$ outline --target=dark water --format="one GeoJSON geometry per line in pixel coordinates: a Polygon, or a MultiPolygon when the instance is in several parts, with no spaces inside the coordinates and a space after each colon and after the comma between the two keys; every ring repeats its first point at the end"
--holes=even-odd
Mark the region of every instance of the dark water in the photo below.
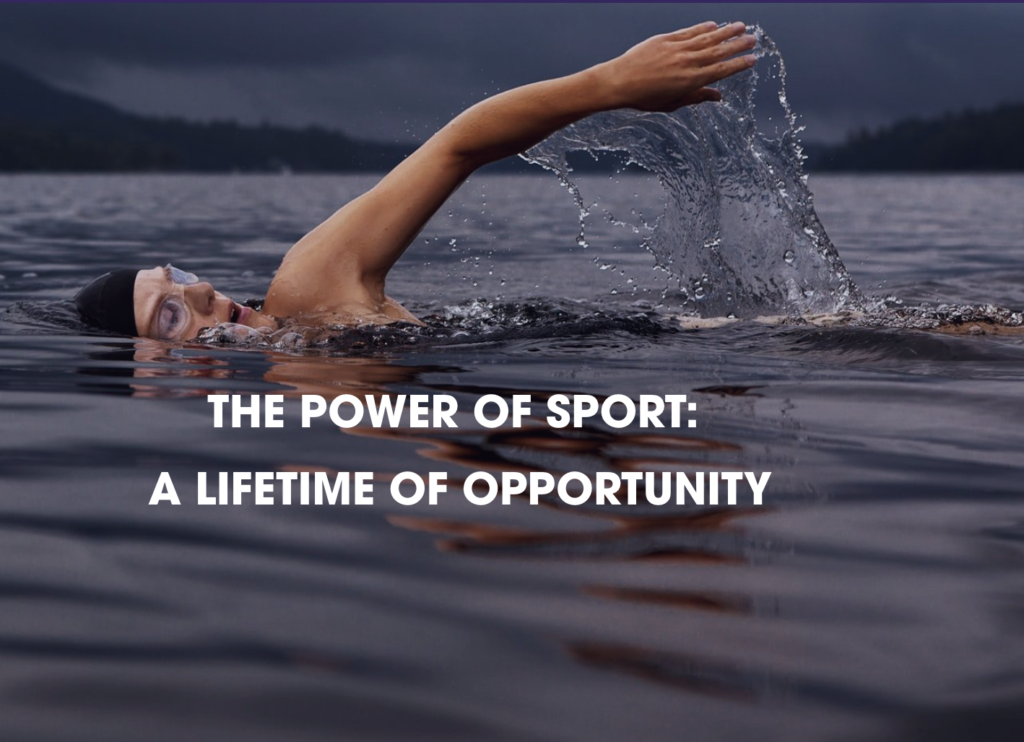
{"type": "MultiPolygon", "coordinates": [[[[261,295],[285,248],[370,181],[353,177],[47,177],[0,178],[0,737],[4,740],[356,739],[531,740],[900,740],[1019,739],[1024,728],[1024,339],[950,336],[907,330],[740,324],[683,332],[674,320],[683,298],[620,215],[656,220],[665,197],[650,179],[591,177],[578,181],[590,209],[583,249],[573,199],[553,178],[477,177],[429,227],[393,275],[389,292],[432,321],[433,330],[350,333],[313,349],[158,344],[83,334],[61,305],[83,281],[113,266],[175,262],[238,299],[261,295]],[[773,472],[763,508],[592,508],[471,506],[455,493],[434,507],[401,508],[382,492],[373,508],[197,507],[193,484],[196,471],[308,470],[445,471],[455,480],[476,469],[568,470],[742,469],[773,472]],[[456,393],[464,410],[485,393],[689,394],[698,404],[697,431],[616,431],[597,424],[580,431],[379,431],[297,426],[298,401],[287,401],[285,430],[214,430],[205,396],[210,392],[312,394],[456,393]],[[182,507],[146,505],[160,471],[171,471],[183,497],[182,507]]],[[[810,181],[822,222],[864,294],[916,302],[1024,305],[1024,177],[844,178],[815,176],[810,181]]]]}

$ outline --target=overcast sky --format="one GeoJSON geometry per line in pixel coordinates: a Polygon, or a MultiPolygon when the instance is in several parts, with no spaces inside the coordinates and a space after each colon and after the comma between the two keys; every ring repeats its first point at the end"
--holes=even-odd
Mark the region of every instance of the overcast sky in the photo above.
{"type": "Polygon", "coordinates": [[[649,35],[708,20],[758,22],[778,43],[788,64],[790,101],[808,129],[806,140],[835,140],[857,126],[882,124],[900,117],[1024,100],[1024,65],[1019,51],[1024,5],[620,4],[124,5],[4,5],[0,5],[0,58],[65,88],[88,94],[131,111],[201,119],[222,118],[290,124],[316,123],[380,140],[422,140],[461,109],[485,95],[537,79],[569,73],[615,55],[649,35]]]}

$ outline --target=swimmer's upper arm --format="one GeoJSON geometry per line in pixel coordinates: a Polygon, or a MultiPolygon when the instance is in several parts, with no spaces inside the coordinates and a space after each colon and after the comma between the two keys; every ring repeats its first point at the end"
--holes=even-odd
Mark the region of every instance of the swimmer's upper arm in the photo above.
{"type": "Polygon", "coordinates": [[[384,285],[387,274],[432,216],[478,165],[449,148],[444,139],[435,136],[397,166],[369,191],[345,205],[294,245],[287,255],[268,293],[266,310],[286,317],[321,310],[328,304],[376,305],[384,300],[384,285]]]}
{"type": "Polygon", "coordinates": [[[343,207],[307,237],[326,245],[331,243],[344,254],[346,266],[372,296],[382,296],[386,275],[430,219],[474,171],[487,164],[524,151],[561,128],[588,115],[612,107],[604,89],[602,72],[594,68],[574,75],[520,87],[482,101],[456,117],[380,181],[373,189],[343,207]]]}
{"type": "Polygon", "coordinates": [[[471,159],[461,156],[450,148],[444,137],[435,136],[398,165],[370,190],[343,207],[313,232],[323,231],[323,237],[344,253],[348,267],[371,292],[382,291],[386,275],[430,219],[478,166],[471,159]]]}
{"type": "Polygon", "coordinates": [[[344,206],[302,239],[289,252],[268,294],[266,308],[271,314],[293,315],[317,309],[311,303],[312,287],[330,282],[332,300],[372,305],[383,300],[386,275],[429,220],[471,173],[483,165],[521,152],[573,121],[609,107],[601,73],[594,68],[568,77],[527,85],[487,99],[460,114],[382,179],[374,188],[344,206]]]}

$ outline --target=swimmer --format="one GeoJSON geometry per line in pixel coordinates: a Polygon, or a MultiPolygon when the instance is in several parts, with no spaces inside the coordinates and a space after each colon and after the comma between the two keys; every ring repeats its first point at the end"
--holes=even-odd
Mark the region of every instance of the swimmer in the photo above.
{"type": "Polygon", "coordinates": [[[287,252],[269,288],[261,311],[240,305],[193,275],[170,265],[143,270],[124,269],[105,274],[80,291],[74,300],[85,323],[116,334],[178,342],[194,339],[202,329],[228,322],[260,329],[277,329],[285,319],[308,325],[354,325],[420,321],[385,293],[386,276],[428,221],[471,174],[482,166],[527,150],[560,129],[594,113],[625,108],[651,112],[671,112],[685,106],[720,101],[720,93],[709,85],[753,67],[755,39],[741,22],[722,26],[710,22],[647,39],[618,57],[572,75],[523,86],[482,101],[457,116],[366,193],[348,203],[306,235],[287,252]]]}

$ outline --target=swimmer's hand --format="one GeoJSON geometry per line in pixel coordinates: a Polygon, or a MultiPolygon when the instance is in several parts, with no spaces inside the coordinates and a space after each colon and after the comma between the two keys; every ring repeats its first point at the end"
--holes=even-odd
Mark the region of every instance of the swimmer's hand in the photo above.
{"type": "Polygon", "coordinates": [[[605,89],[609,97],[607,108],[631,108],[651,112],[670,112],[687,105],[721,100],[721,93],[707,86],[753,66],[756,58],[752,55],[736,56],[753,49],[756,43],[755,37],[746,33],[746,26],[742,23],[733,23],[719,28],[713,21],[681,30],[653,37],[633,47],[624,54],[595,68],[603,76],[605,89]]]}

